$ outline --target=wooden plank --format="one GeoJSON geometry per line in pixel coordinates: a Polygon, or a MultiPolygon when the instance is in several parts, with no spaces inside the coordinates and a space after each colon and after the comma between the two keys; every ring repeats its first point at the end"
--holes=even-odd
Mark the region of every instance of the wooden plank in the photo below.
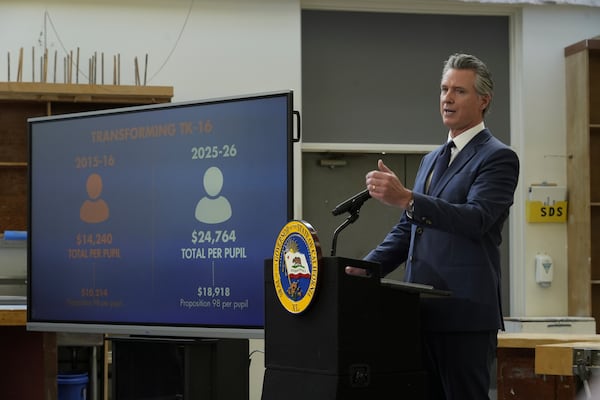
{"type": "Polygon", "coordinates": [[[527,348],[534,349],[539,345],[559,343],[580,342],[600,342],[600,335],[596,334],[572,334],[566,333],[562,334],[558,333],[498,333],[498,348],[527,348]]]}
{"type": "Polygon", "coordinates": [[[564,49],[564,53],[565,57],[567,57],[587,49],[594,50],[600,49],[600,39],[586,39],[569,46],[564,49]]]}
{"type": "Polygon", "coordinates": [[[535,370],[536,374],[549,375],[573,376],[574,352],[580,349],[600,350],[600,342],[569,342],[567,343],[560,343],[540,345],[536,346],[535,353],[535,370]]]}
{"type": "Polygon", "coordinates": [[[535,373],[538,374],[569,376],[573,376],[573,348],[571,347],[572,343],[560,343],[558,344],[549,344],[536,346],[535,353],[535,373]]]}
{"type": "Polygon", "coordinates": [[[565,60],[566,76],[567,155],[567,179],[569,199],[567,223],[568,251],[568,309],[569,315],[578,316],[592,316],[590,279],[591,275],[591,262],[590,258],[591,248],[590,235],[591,231],[590,214],[590,168],[588,86],[588,54],[586,50],[569,55],[565,60]]]}
{"type": "Polygon", "coordinates": [[[68,84],[25,82],[0,82],[0,100],[58,101],[85,102],[134,103],[145,104],[170,102],[173,95],[173,86],[144,86],[122,85],[68,84]]]}
{"type": "Polygon", "coordinates": [[[10,310],[0,310],[0,326],[26,326],[26,310],[22,309],[12,309],[10,310]]]}

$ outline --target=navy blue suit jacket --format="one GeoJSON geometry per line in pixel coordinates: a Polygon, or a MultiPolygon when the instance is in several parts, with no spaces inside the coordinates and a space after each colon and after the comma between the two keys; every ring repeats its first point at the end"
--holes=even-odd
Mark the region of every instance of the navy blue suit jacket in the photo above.
{"type": "Polygon", "coordinates": [[[431,331],[474,331],[504,329],[501,305],[501,273],[500,256],[501,232],[512,204],[519,173],[519,161],[515,152],[492,135],[489,130],[484,129],[475,136],[457,155],[436,186],[430,189],[429,195],[424,195],[428,177],[433,167],[435,159],[443,146],[426,155],[421,162],[414,185],[414,211],[411,218],[405,213],[379,246],[370,252],[364,259],[381,264],[383,274],[387,274],[406,261],[405,281],[431,285],[436,288],[451,291],[451,297],[422,297],[422,327],[431,331]]]}

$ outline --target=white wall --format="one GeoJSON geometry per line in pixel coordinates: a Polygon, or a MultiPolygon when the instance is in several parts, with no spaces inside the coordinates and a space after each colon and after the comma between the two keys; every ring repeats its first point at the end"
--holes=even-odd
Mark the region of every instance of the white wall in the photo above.
{"type": "MultiPolygon", "coordinates": [[[[80,50],[80,83],[87,83],[88,59],[96,52],[98,56],[105,54],[105,83],[112,82],[112,57],[119,53],[121,58],[121,84],[134,84],[134,58],[138,57],[142,74],[145,55],[149,55],[148,72],[148,84],[175,86],[174,102],[283,89],[300,90],[300,7],[298,1],[258,0],[193,0],[181,1],[155,0],[99,1],[95,0],[9,1],[0,2],[0,80],[7,80],[7,52],[11,53],[12,81],[16,76],[16,65],[19,48],[24,47],[24,81],[31,81],[32,47],[35,47],[36,57],[42,56],[44,44],[48,47],[53,68],[54,51],[59,50],[58,79],[62,83],[62,58],[65,52],[80,50]]],[[[39,65],[36,65],[36,80],[39,80],[39,65]]]]}
{"type": "MultiPolygon", "coordinates": [[[[574,43],[600,34],[600,8],[551,6],[526,6],[522,13],[522,38],[520,42],[521,58],[522,129],[515,133],[521,136],[522,149],[521,202],[525,201],[527,187],[533,183],[545,181],[566,185],[566,118],[564,48],[574,43]]],[[[521,262],[512,266],[513,279],[520,279],[524,284],[524,297],[513,311],[513,315],[536,316],[559,316],[568,314],[567,248],[566,224],[534,224],[523,222],[524,253],[521,262]],[[550,288],[544,289],[537,285],[534,278],[534,257],[538,253],[545,252],[552,257],[555,265],[554,280],[550,288]]]]}
{"type": "MultiPolygon", "coordinates": [[[[300,0],[197,0],[193,1],[151,0],[70,0],[42,1],[4,0],[0,4],[0,82],[7,79],[7,51],[11,56],[11,74],[14,81],[19,47],[25,47],[24,80],[31,81],[31,48],[35,47],[38,58],[46,42],[52,60],[54,49],[59,51],[59,82],[62,82],[62,52],[80,49],[80,65],[86,76],[88,57],[105,52],[105,82],[112,81],[112,56],[121,54],[121,84],[134,84],[133,60],[137,55],[143,75],[144,55],[149,54],[148,84],[173,86],[175,90],[174,102],[284,89],[294,89],[296,108],[300,110],[301,96],[300,0]]],[[[450,1],[348,0],[304,1],[303,6],[411,12],[510,14],[512,34],[511,120],[513,145],[520,155],[522,166],[521,178],[511,218],[511,316],[567,315],[566,224],[528,224],[525,219],[526,188],[533,182],[550,181],[566,185],[566,166],[564,46],[600,34],[600,8],[568,6],[523,6],[457,5],[450,1]],[[533,262],[536,252],[546,252],[552,256],[556,267],[554,284],[545,290],[534,283],[533,262]]],[[[264,358],[260,351],[252,355],[251,373],[251,400],[260,399],[264,358]]],[[[301,198],[300,169],[297,163],[296,184],[297,198],[301,198]]],[[[251,341],[252,349],[263,350],[263,341],[251,341]]],[[[301,205],[296,205],[296,216],[300,215],[301,205]]],[[[79,82],[87,81],[82,74],[79,82]]]]}

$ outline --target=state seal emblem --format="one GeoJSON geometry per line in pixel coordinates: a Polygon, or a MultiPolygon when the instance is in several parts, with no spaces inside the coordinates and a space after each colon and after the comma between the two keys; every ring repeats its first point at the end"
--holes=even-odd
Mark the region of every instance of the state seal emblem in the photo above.
{"type": "Polygon", "coordinates": [[[276,240],[273,259],[273,277],[276,294],[284,308],[291,313],[298,314],[304,312],[310,304],[316,293],[321,255],[320,243],[313,227],[305,221],[294,220],[287,223],[281,230],[276,240]]]}

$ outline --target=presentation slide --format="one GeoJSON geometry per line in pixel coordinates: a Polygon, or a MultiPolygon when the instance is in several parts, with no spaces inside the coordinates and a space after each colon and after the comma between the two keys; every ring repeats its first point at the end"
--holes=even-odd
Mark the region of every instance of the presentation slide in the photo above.
{"type": "Polygon", "coordinates": [[[273,94],[209,101],[30,119],[29,315],[30,321],[218,327],[264,327],[264,259],[271,257],[278,232],[288,221],[291,213],[291,91],[273,94]]]}

